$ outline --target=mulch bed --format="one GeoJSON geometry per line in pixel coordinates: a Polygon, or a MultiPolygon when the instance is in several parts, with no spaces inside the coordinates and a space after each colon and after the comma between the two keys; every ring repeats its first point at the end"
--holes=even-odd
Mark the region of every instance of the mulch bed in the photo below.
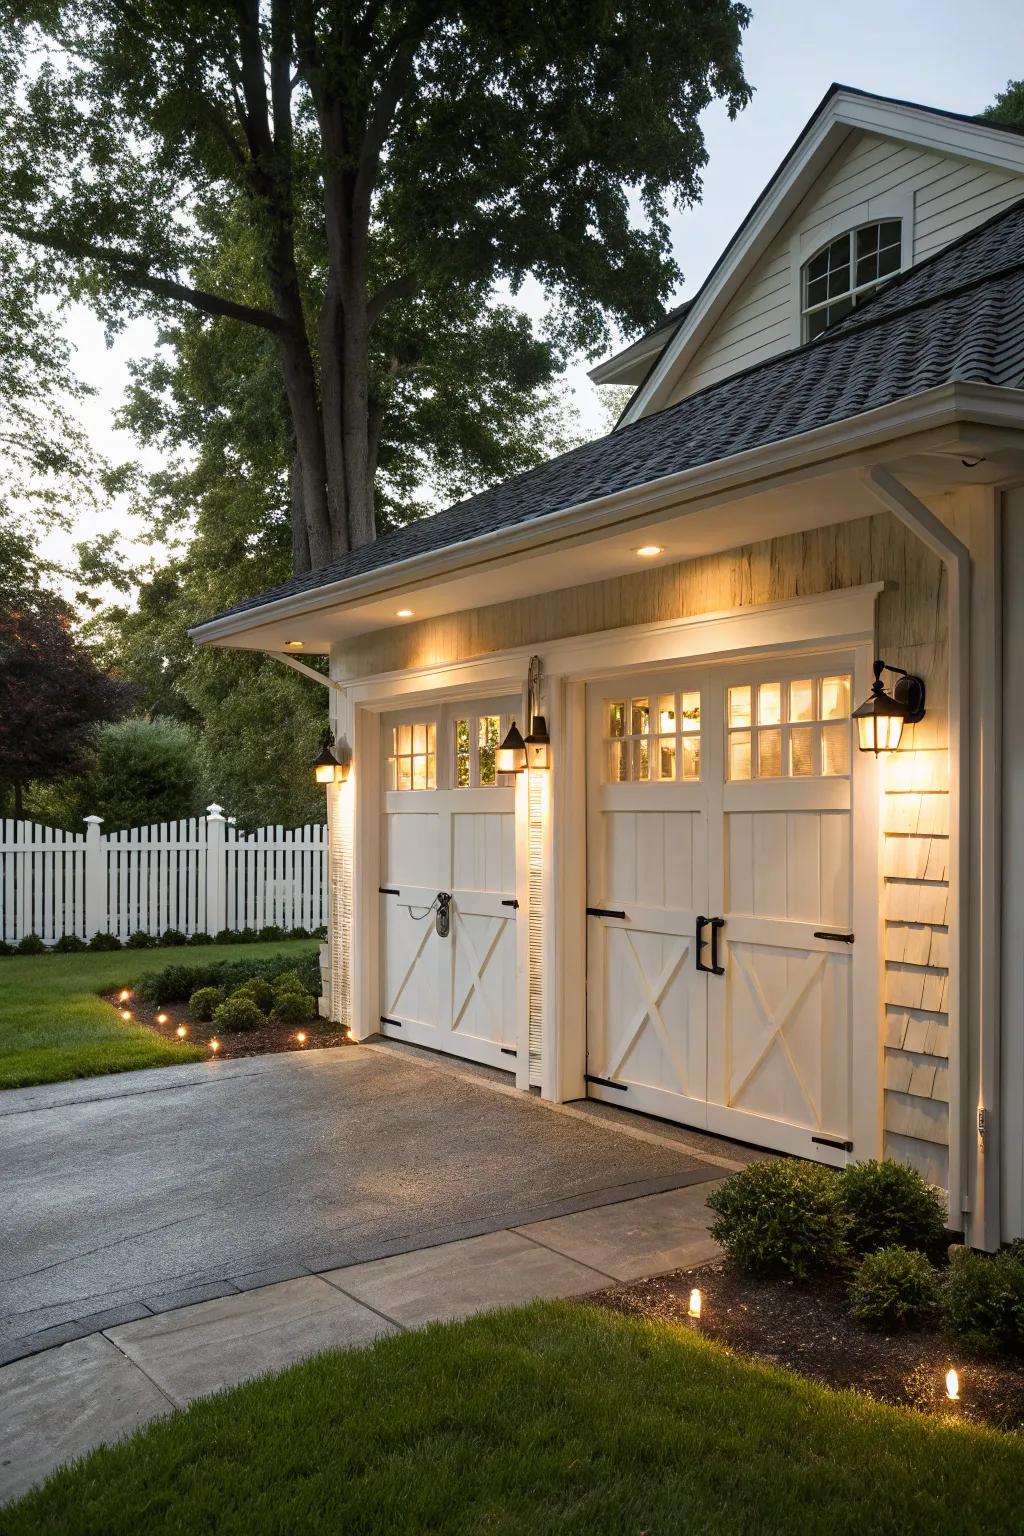
{"type": "Polygon", "coordinates": [[[123,1006],[130,1007],[133,1020],[174,1044],[206,1045],[213,1037],[221,1042],[216,1059],[232,1059],[270,1053],[339,1047],[351,1044],[346,1034],[330,1021],[314,1017],[296,1026],[268,1026],[261,1030],[226,1032],[219,1030],[211,1023],[199,1023],[192,1018],[186,1004],[169,1004],[161,1008],[148,1004],[138,1004],[133,998],[127,1005],[121,1005],[117,992],[105,994],[105,1000],[120,1011],[123,1006]],[[179,1025],[184,1025],[188,1032],[180,1043],[176,1032],[179,1025]],[[296,1037],[300,1031],[306,1034],[306,1042],[299,1042],[296,1037]],[[157,1022],[157,1013],[166,1014],[166,1023],[157,1022]]]}
{"type": "Polygon", "coordinates": [[[780,1365],[834,1388],[854,1388],[881,1402],[1012,1431],[1024,1427],[1024,1365],[998,1358],[969,1356],[961,1346],[934,1329],[887,1333],[872,1331],[853,1321],[846,1312],[846,1282],[836,1276],[810,1284],[751,1276],[731,1270],[723,1261],[612,1288],[587,1300],[621,1313],[638,1314],[696,1330],[742,1355],[780,1365]],[[960,1374],[960,1402],[950,1403],[945,1396],[945,1373],[952,1364],[960,1374]],[[699,1323],[687,1317],[692,1287],[702,1289],[702,1317],[699,1323]]]}

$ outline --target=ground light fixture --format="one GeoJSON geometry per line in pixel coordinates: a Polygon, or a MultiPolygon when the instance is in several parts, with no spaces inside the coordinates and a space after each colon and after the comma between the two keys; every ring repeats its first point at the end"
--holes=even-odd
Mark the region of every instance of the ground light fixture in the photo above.
{"type": "Polygon", "coordinates": [[[220,1040],[214,1037],[208,1040],[208,1047],[211,1052],[215,1054],[220,1051],[221,1045],[220,1040]]]}
{"type": "Polygon", "coordinates": [[[120,1015],[123,1021],[130,1021],[132,1016],[129,1008],[125,1007],[120,1010],[120,1015]]]}
{"type": "Polygon", "coordinates": [[[959,1378],[957,1370],[953,1367],[946,1371],[945,1380],[945,1386],[947,1399],[954,1402],[959,1401],[959,1378]]]}
{"type": "Polygon", "coordinates": [[[131,997],[131,990],[126,988],[119,991],[118,998],[119,1002],[123,1004],[127,1002],[131,997]]]}
{"type": "Polygon", "coordinates": [[[307,1036],[305,1032],[301,1030],[297,1032],[295,1037],[297,1042],[300,1046],[306,1044],[307,1036]]]}
{"type": "Polygon", "coordinates": [[[688,1314],[692,1319],[699,1320],[702,1314],[702,1291],[695,1287],[691,1289],[688,1310],[688,1314]]]}
{"type": "Polygon", "coordinates": [[[349,777],[349,764],[336,754],[334,737],[332,731],[326,730],[323,735],[320,751],[313,764],[315,782],[325,786],[337,782],[344,782],[349,777]]]}
{"type": "Polygon", "coordinates": [[[178,1039],[185,1039],[187,1036],[187,1027],[183,1024],[179,1024],[176,1029],[176,1034],[178,1039]]]}
{"type": "Polygon", "coordinates": [[[156,1018],[156,1022],[162,1025],[168,1023],[168,1015],[164,1012],[157,1012],[156,1018]]]}
{"type": "Polygon", "coordinates": [[[860,751],[872,751],[877,757],[881,752],[895,751],[899,746],[904,726],[921,721],[925,712],[925,685],[921,678],[876,658],[874,665],[874,680],[869,698],[855,710],[852,717],[856,721],[860,751]],[[883,672],[893,673],[897,679],[891,694],[887,692],[881,677],[883,672]]]}

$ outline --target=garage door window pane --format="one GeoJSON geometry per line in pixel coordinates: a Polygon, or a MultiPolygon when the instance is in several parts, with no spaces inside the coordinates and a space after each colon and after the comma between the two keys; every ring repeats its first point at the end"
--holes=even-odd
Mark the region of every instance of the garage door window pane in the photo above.
{"type": "Polygon", "coordinates": [[[609,704],[608,708],[609,714],[609,724],[608,735],[614,738],[621,738],[625,733],[625,704],[621,700],[609,704]]]}
{"type": "Polygon", "coordinates": [[[681,742],[682,758],[682,778],[687,781],[695,781],[700,779],[700,736],[684,735],[681,742]]]}
{"type": "Polygon", "coordinates": [[[650,712],[648,698],[632,699],[631,718],[631,731],[633,735],[648,734],[650,726],[650,712]]]}
{"type": "Polygon", "coordinates": [[[613,783],[626,782],[628,778],[629,743],[619,740],[614,740],[609,745],[609,781],[613,783]]]}
{"type": "Polygon", "coordinates": [[[815,686],[812,680],[807,679],[791,682],[789,686],[789,719],[795,722],[812,721],[815,717],[815,686]]]}
{"type": "Polygon", "coordinates": [[[764,778],[782,776],[782,734],[781,729],[771,729],[761,729],[758,733],[758,776],[764,778]]]}
{"type": "Polygon", "coordinates": [[[827,776],[844,776],[850,773],[850,729],[846,723],[824,725],[822,729],[822,773],[827,776]]]}
{"type": "Polygon", "coordinates": [[[777,725],[781,723],[782,715],[782,691],[781,684],[777,682],[760,684],[758,691],[758,722],[762,725],[777,725]]]}
{"type": "Polygon", "coordinates": [[[468,719],[457,719],[454,724],[455,758],[455,784],[457,788],[468,787],[470,783],[470,746],[469,723],[468,719]]]}
{"type": "Polygon", "coordinates": [[[793,729],[791,733],[791,773],[794,777],[813,776],[818,772],[817,767],[815,749],[815,728],[800,726],[793,729]]]}
{"type": "Polygon", "coordinates": [[[634,769],[633,778],[639,781],[648,781],[650,777],[650,744],[646,739],[642,738],[633,741],[633,761],[634,769]]]}
{"type": "Polygon", "coordinates": [[[729,744],[729,780],[748,780],[751,776],[751,743],[749,731],[739,731],[730,733],[729,744]]]}
{"type": "Polygon", "coordinates": [[[659,738],[659,750],[658,754],[659,768],[659,777],[663,780],[674,780],[675,776],[676,750],[676,741],[674,737],[659,738]]]}
{"type": "Polygon", "coordinates": [[[728,723],[730,728],[742,728],[749,727],[751,723],[751,688],[748,686],[730,687],[728,694],[728,723]]]}
{"type": "Polygon", "coordinates": [[[389,758],[385,778],[386,787],[400,791],[434,789],[436,785],[436,723],[400,724],[392,729],[392,752],[389,758]]]}
{"type": "Polygon", "coordinates": [[[680,708],[682,729],[683,733],[699,733],[701,720],[701,703],[699,691],[688,691],[682,693],[680,708]]]}
{"type": "Polygon", "coordinates": [[[821,717],[825,720],[844,719],[850,715],[850,688],[851,680],[849,675],[824,677],[821,681],[821,717]]]}
{"type": "Polygon", "coordinates": [[[496,753],[500,738],[500,717],[496,715],[485,715],[478,718],[478,750],[479,782],[481,786],[492,786],[497,783],[496,766],[496,753]]]}

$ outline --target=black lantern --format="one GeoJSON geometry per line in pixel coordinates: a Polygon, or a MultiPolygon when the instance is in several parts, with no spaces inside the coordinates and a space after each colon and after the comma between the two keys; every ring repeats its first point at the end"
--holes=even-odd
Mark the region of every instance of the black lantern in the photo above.
{"type": "Polygon", "coordinates": [[[527,749],[526,744],[515,722],[513,720],[505,737],[497,749],[495,765],[497,773],[518,773],[524,771],[527,765],[527,749]]]}
{"type": "Polygon", "coordinates": [[[869,698],[854,711],[852,717],[857,723],[859,746],[862,751],[873,751],[876,756],[884,751],[895,751],[899,746],[904,725],[915,723],[922,719],[925,711],[925,686],[923,680],[879,659],[874,662],[874,680],[869,698]],[[880,679],[883,671],[892,673],[898,678],[890,695],[880,679]]]}
{"type": "Polygon", "coordinates": [[[530,733],[525,740],[527,766],[531,769],[550,769],[550,739],[544,715],[533,715],[530,733]]]}
{"type": "Polygon", "coordinates": [[[337,782],[344,782],[348,777],[349,765],[337,756],[334,749],[334,736],[330,730],[326,730],[323,735],[320,751],[313,764],[315,782],[325,786],[337,782]]]}

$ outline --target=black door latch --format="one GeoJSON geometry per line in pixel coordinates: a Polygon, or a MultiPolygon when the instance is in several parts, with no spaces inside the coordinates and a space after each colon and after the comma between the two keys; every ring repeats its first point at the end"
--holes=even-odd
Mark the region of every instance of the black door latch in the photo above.
{"type": "Polygon", "coordinates": [[[452,898],[450,893],[442,891],[436,896],[437,908],[435,921],[436,931],[439,937],[445,938],[449,936],[450,930],[450,905],[452,898]]]}

